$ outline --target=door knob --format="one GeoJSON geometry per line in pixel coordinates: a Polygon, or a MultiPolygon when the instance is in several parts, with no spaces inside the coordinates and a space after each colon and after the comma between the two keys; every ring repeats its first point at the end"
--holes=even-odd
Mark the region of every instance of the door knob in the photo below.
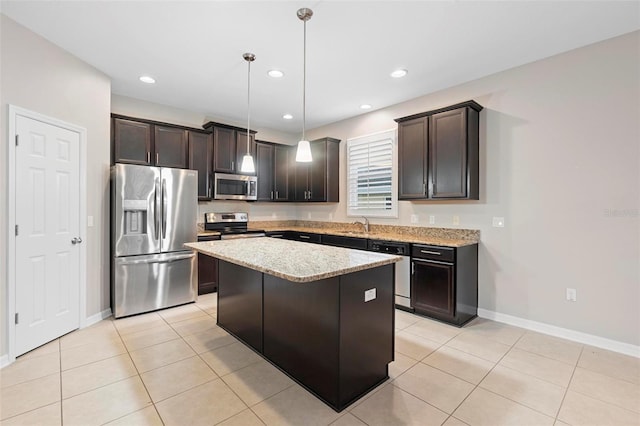
{"type": "Polygon", "coordinates": [[[74,237],[71,241],[72,244],[74,245],[78,243],[78,238],[76,238],[74,237]]]}

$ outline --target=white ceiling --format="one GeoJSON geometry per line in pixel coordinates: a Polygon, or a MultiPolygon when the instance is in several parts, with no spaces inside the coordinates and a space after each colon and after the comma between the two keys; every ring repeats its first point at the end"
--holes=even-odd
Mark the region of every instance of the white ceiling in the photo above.
{"type": "Polygon", "coordinates": [[[375,109],[384,107],[569,50],[640,29],[640,2],[636,1],[374,1],[161,1],[3,1],[0,6],[3,13],[111,76],[113,93],[203,113],[220,121],[238,125],[246,124],[247,66],[241,55],[249,50],[258,56],[252,67],[252,128],[269,128],[293,134],[300,134],[302,103],[302,48],[303,24],[295,15],[299,7],[311,7],[315,13],[307,25],[307,129],[362,114],[360,104],[369,103],[375,109]],[[396,68],[407,68],[410,74],[402,79],[391,79],[389,73],[396,68]],[[267,69],[278,68],[287,74],[278,81],[267,76],[267,69]],[[148,74],[157,79],[156,85],[146,85],[137,80],[141,74],[148,74]],[[293,121],[282,120],[283,113],[294,114],[293,121]]]}

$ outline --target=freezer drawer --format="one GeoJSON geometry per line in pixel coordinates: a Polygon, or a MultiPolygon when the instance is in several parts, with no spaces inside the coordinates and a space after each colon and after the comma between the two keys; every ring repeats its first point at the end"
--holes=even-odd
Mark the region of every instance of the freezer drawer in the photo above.
{"type": "Polygon", "coordinates": [[[122,257],[114,259],[114,269],[112,295],[112,308],[115,318],[146,312],[195,301],[197,296],[196,259],[196,252],[185,251],[152,255],[122,257]]]}

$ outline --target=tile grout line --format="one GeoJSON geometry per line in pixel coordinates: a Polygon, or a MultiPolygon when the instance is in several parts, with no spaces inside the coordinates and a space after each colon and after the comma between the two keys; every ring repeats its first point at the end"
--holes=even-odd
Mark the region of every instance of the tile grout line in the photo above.
{"type": "Polygon", "coordinates": [[[584,344],[582,348],[574,366],[571,376],[569,380],[561,401],[556,413],[554,422],[561,421],[563,421],[558,419],[558,417],[562,408],[570,387],[572,381],[579,362],[584,350],[584,344]]]}
{"type": "MultiPolygon", "coordinates": [[[[166,425],[160,414],[155,404],[145,383],[142,378],[138,367],[131,356],[129,349],[122,338],[120,332],[117,327],[113,324],[114,327],[119,336],[124,347],[125,347],[126,353],[130,360],[137,374],[138,378],[142,384],[149,399],[150,403],[154,408],[163,426],[166,425]]],[[[146,408],[146,407],[141,408],[141,409],[128,413],[123,416],[119,417],[120,418],[110,420],[109,422],[125,417],[131,414],[146,408]]]]}

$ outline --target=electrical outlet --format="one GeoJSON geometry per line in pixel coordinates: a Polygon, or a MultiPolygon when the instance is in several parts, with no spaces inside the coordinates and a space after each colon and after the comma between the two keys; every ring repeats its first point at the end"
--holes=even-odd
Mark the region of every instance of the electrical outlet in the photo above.
{"type": "Polygon", "coordinates": [[[311,219],[311,214],[309,211],[307,214],[307,219],[311,219]]]}
{"type": "Polygon", "coordinates": [[[412,214],[410,218],[412,224],[413,222],[414,224],[419,222],[419,220],[418,215],[414,214],[412,214]]]}
{"type": "Polygon", "coordinates": [[[453,217],[453,225],[459,225],[460,223],[459,216],[455,215],[453,217]]]}
{"type": "Polygon", "coordinates": [[[429,224],[435,224],[435,217],[434,215],[430,215],[429,218],[429,224]]]}
{"type": "Polygon", "coordinates": [[[366,290],[364,294],[364,301],[367,302],[376,299],[376,288],[374,288],[372,289],[366,290]]]}
{"type": "Polygon", "coordinates": [[[333,213],[329,213],[329,220],[333,220],[333,213]]]}
{"type": "Polygon", "coordinates": [[[566,291],[566,299],[567,301],[576,302],[577,294],[577,293],[576,289],[572,288],[567,288],[566,291]]]}
{"type": "Polygon", "coordinates": [[[504,217],[493,217],[492,222],[492,226],[495,227],[503,227],[505,226],[505,222],[504,217]]]}

